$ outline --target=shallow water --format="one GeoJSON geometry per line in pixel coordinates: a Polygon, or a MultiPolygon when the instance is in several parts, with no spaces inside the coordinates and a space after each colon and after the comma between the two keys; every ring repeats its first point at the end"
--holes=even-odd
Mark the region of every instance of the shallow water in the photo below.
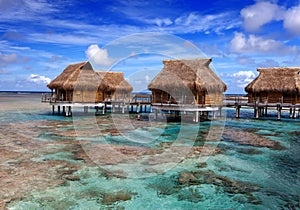
{"type": "Polygon", "coordinates": [[[217,121],[201,122],[197,125],[188,123],[172,122],[137,121],[134,115],[98,115],[83,116],[80,112],[72,117],[52,116],[49,105],[40,103],[40,95],[35,94],[23,95],[0,95],[0,131],[1,151],[0,155],[1,179],[0,205],[5,206],[9,209],[295,209],[300,208],[300,166],[299,119],[289,119],[287,112],[281,121],[276,120],[276,112],[269,111],[271,116],[261,120],[253,119],[252,110],[241,110],[242,117],[237,121],[233,108],[224,110],[227,118],[217,121]],[[280,146],[273,143],[278,142],[280,146]]]}

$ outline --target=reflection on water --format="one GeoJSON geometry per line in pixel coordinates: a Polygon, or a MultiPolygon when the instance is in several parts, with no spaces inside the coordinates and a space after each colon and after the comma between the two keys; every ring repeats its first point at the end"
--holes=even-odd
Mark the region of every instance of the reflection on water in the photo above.
{"type": "Polygon", "coordinates": [[[1,104],[5,102],[0,111],[0,177],[0,206],[5,206],[11,209],[225,209],[299,209],[300,182],[299,131],[300,120],[285,119],[278,121],[273,119],[255,120],[251,118],[253,114],[250,110],[242,110],[243,116],[238,120],[234,119],[234,110],[226,110],[228,116],[221,140],[213,135],[207,135],[212,122],[201,122],[195,138],[189,137],[194,125],[189,124],[154,122],[136,121],[134,115],[130,116],[131,128],[117,129],[110,114],[94,117],[79,116],[82,123],[74,125],[73,119],[50,115],[50,107],[39,102],[39,95],[29,95],[21,97],[0,96],[1,104]],[[91,129],[89,120],[97,121],[97,129],[91,129]],[[179,136],[185,139],[177,142],[179,136]]]}

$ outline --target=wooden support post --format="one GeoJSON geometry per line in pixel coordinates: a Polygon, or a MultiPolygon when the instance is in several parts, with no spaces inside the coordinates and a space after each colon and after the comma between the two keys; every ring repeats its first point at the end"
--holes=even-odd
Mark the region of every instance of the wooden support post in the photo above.
{"type": "Polygon", "coordinates": [[[254,117],[257,118],[258,118],[258,107],[256,99],[254,102],[254,117]]]}
{"type": "Polygon", "coordinates": [[[52,115],[56,114],[55,113],[55,107],[56,106],[52,105],[52,115]]]}
{"type": "Polygon", "coordinates": [[[241,106],[237,104],[236,105],[236,118],[240,118],[240,108],[241,106]]]}
{"type": "Polygon", "coordinates": [[[267,112],[268,108],[266,104],[265,111],[265,116],[267,116],[267,112]]]}
{"type": "Polygon", "coordinates": [[[216,117],[216,112],[214,110],[212,114],[213,114],[213,118],[215,121],[216,117]]]}
{"type": "Polygon", "coordinates": [[[125,112],[125,105],[126,104],[122,103],[122,114],[126,113],[125,112]]]}
{"type": "Polygon", "coordinates": [[[71,106],[67,106],[66,109],[65,117],[66,116],[71,116],[72,112],[71,114],[71,106]]]}
{"type": "Polygon", "coordinates": [[[200,112],[196,111],[195,116],[195,122],[198,123],[199,121],[199,113],[200,112]]]}
{"type": "Polygon", "coordinates": [[[115,110],[115,104],[113,102],[112,107],[112,111],[114,114],[115,110]]]}
{"type": "Polygon", "coordinates": [[[65,116],[69,116],[69,105],[68,107],[67,105],[66,110],[65,116]]]}
{"type": "Polygon", "coordinates": [[[258,110],[258,116],[261,117],[263,112],[263,107],[259,107],[258,110]]]}
{"type": "Polygon", "coordinates": [[[296,119],[296,108],[293,108],[293,119],[296,119]]]}
{"type": "Polygon", "coordinates": [[[84,113],[88,113],[88,107],[86,106],[84,106],[84,113]]]}
{"type": "Polygon", "coordinates": [[[142,106],[143,105],[139,104],[139,112],[142,112],[142,106]]]}
{"type": "Polygon", "coordinates": [[[222,107],[220,105],[219,110],[219,117],[222,118],[222,107]]]}
{"type": "Polygon", "coordinates": [[[131,105],[131,112],[133,112],[133,105],[131,105]]]}
{"type": "Polygon", "coordinates": [[[205,115],[205,120],[208,120],[209,118],[209,114],[207,110],[205,113],[204,111],[205,115]]]}
{"type": "Polygon", "coordinates": [[[106,111],[106,106],[105,104],[102,108],[102,114],[104,115],[106,111]]]}
{"type": "Polygon", "coordinates": [[[154,119],[157,120],[158,115],[157,111],[158,112],[156,108],[154,111],[154,119]]]}
{"type": "Polygon", "coordinates": [[[290,111],[289,118],[292,118],[292,108],[290,108],[290,111]]]}
{"type": "Polygon", "coordinates": [[[300,107],[298,110],[298,118],[300,118],[300,107]]]}
{"type": "Polygon", "coordinates": [[[63,106],[62,114],[65,114],[66,110],[65,111],[65,106],[63,106]]]}
{"type": "Polygon", "coordinates": [[[277,109],[278,115],[277,116],[277,120],[280,120],[281,118],[281,105],[279,104],[277,105],[277,109]]]}
{"type": "Polygon", "coordinates": [[[255,118],[258,119],[259,117],[259,109],[256,105],[255,110],[255,118]]]}
{"type": "Polygon", "coordinates": [[[58,115],[60,115],[60,106],[58,106],[58,115]]]}
{"type": "Polygon", "coordinates": [[[95,110],[96,110],[95,113],[97,116],[99,109],[98,105],[97,107],[96,105],[95,110]]]}

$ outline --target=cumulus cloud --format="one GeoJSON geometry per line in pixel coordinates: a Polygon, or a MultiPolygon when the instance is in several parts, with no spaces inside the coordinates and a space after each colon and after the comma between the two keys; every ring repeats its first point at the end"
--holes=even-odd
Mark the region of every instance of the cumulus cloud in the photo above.
{"type": "Polygon", "coordinates": [[[108,55],[107,49],[102,49],[97,45],[90,45],[86,51],[85,52],[86,56],[91,62],[97,64],[95,65],[100,65],[109,66],[113,63],[113,59],[111,59],[108,55]]]}
{"type": "Polygon", "coordinates": [[[293,33],[297,35],[300,35],[300,5],[297,6],[289,9],[288,9],[285,16],[284,23],[284,27],[293,33]]]}
{"type": "Polygon", "coordinates": [[[243,33],[235,32],[234,37],[231,41],[230,44],[230,50],[235,53],[253,52],[254,53],[269,53],[282,54],[295,53],[299,52],[299,48],[296,46],[287,46],[282,42],[271,39],[266,39],[262,37],[251,35],[249,35],[248,39],[243,33]]]}
{"type": "Polygon", "coordinates": [[[28,76],[28,81],[38,84],[47,84],[51,82],[51,79],[47,77],[40,75],[34,74],[30,74],[29,78],[28,76]]]}
{"type": "Polygon", "coordinates": [[[233,74],[232,75],[233,80],[234,78],[235,84],[236,86],[242,88],[243,88],[248,84],[254,79],[255,79],[256,76],[254,72],[252,71],[241,71],[237,72],[233,74]]]}
{"type": "Polygon", "coordinates": [[[244,24],[244,27],[247,31],[254,32],[260,29],[260,27],[274,20],[282,20],[284,17],[285,10],[284,8],[272,3],[264,1],[260,2],[258,2],[255,4],[242,9],[240,13],[244,21],[243,26],[244,24]]]}
{"type": "Polygon", "coordinates": [[[294,7],[289,8],[285,8],[277,4],[266,1],[258,1],[253,5],[243,8],[240,13],[243,20],[243,25],[246,31],[253,32],[257,31],[264,25],[273,21],[283,21],[283,27],[292,33],[296,35],[300,35],[300,4],[294,7]]]}

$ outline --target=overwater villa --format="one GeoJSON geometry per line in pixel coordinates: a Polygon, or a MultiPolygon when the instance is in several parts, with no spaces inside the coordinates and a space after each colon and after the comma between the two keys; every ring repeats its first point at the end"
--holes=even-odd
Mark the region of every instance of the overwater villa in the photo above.
{"type": "Polygon", "coordinates": [[[277,119],[281,119],[281,110],[284,108],[289,109],[290,113],[290,118],[296,118],[297,113],[296,112],[297,108],[300,112],[300,67],[277,67],[275,68],[258,68],[257,70],[259,73],[258,77],[245,87],[245,91],[247,92],[248,102],[245,103],[237,101],[234,105],[236,108],[236,117],[239,117],[241,105],[242,106],[254,107],[254,117],[259,119],[259,116],[267,115],[268,108],[277,108],[277,119]]]}
{"type": "Polygon", "coordinates": [[[124,78],[124,73],[120,72],[106,72],[94,71],[93,68],[89,62],[81,62],[83,63],[72,64],[68,66],[65,70],[52,81],[48,85],[52,92],[54,91],[54,96],[53,100],[59,101],[80,102],[87,102],[89,103],[94,102],[98,103],[113,99],[120,99],[129,96],[133,88],[124,78]]]}
{"type": "Polygon", "coordinates": [[[245,88],[245,90],[248,94],[248,102],[251,103],[255,101],[258,103],[279,103],[296,104],[300,103],[300,77],[299,73],[300,71],[300,67],[285,67],[283,68],[258,68],[257,70],[259,73],[258,77],[256,78],[249,84],[245,88]]]}
{"type": "Polygon", "coordinates": [[[75,102],[77,106],[81,105],[86,107],[91,105],[96,106],[105,106],[101,103],[107,102],[118,101],[125,101],[130,100],[130,94],[133,88],[124,78],[124,73],[120,72],[106,72],[94,71],[92,65],[88,62],[83,62],[79,63],[68,65],[64,71],[48,84],[48,88],[50,88],[52,93],[50,101],[53,106],[53,110],[56,104],[60,110],[60,106],[69,108],[74,105],[75,102]]]}
{"type": "Polygon", "coordinates": [[[209,66],[213,59],[201,58],[198,59],[184,60],[167,60],[163,61],[164,65],[163,69],[152,81],[148,86],[148,89],[152,91],[152,104],[155,110],[165,110],[178,112],[183,111],[189,111],[194,112],[196,123],[198,120],[199,112],[206,113],[210,111],[220,110],[223,104],[223,92],[225,92],[227,87],[224,83],[214,72],[209,66]]]}

